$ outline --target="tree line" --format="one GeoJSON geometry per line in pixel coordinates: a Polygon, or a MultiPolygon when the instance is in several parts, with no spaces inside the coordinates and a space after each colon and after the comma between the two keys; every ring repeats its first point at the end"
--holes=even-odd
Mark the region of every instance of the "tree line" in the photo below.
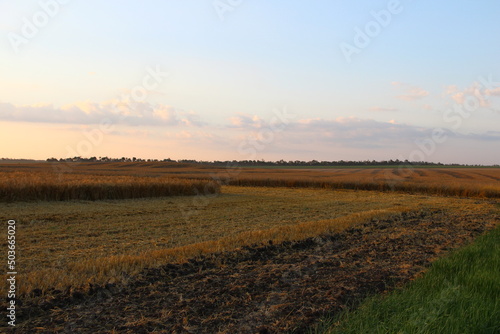
{"type": "MultiPolygon", "coordinates": [[[[464,167],[485,166],[480,164],[465,164],[451,163],[445,164],[440,162],[412,161],[395,159],[385,160],[370,160],[358,161],[348,160],[326,161],[312,160],[308,161],[296,160],[292,160],[286,161],[282,159],[277,161],[255,160],[215,160],[211,161],[187,159],[174,160],[169,158],[163,159],[145,159],[133,157],[109,158],[111,157],[92,157],[88,158],[82,157],[73,157],[64,159],[50,158],[45,161],[50,162],[169,162],[223,166],[233,165],[236,166],[247,166],[251,167],[268,166],[285,167],[290,166],[305,167],[312,166],[316,167],[341,166],[394,166],[407,165],[430,166],[442,167],[449,166],[460,166],[464,167]]],[[[500,167],[497,163],[494,167],[500,167]]]]}

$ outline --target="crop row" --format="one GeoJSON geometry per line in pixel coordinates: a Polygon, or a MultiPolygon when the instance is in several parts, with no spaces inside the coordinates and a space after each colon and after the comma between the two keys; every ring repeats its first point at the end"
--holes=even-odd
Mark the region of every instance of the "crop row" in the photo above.
{"type": "Polygon", "coordinates": [[[41,200],[42,201],[85,200],[123,199],[152,197],[175,196],[206,194],[220,193],[220,184],[205,180],[181,179],[165,177],[106,176],[92,175],[60,175],[49,173],[14,172],[0,174],[0,201],[4,202],[41,200]]]}

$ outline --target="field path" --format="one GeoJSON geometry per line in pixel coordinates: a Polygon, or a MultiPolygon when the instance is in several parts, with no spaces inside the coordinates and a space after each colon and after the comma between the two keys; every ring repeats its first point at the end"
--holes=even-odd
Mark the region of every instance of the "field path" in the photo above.
{"type": "Polygon", "coordinates": [[[488,217],[473,213],[426,212],[402,214],[387,220],[373,221],[339,234],[312,238],[298,242],[247,248],[234,252],[212,255],[183,264],[173,264],[147,270],[124,286],[109,285],[91,291],[90,295],[73,292],[72,296],[58,294],[35,305],[25,304],[18,314],[25,321],[18,326],[17,333],[115,333],[166,333],[283,333],[295,329],[299,334],[326,313],[336,312],[359,301],[366,296],[392,289],[421,273],[431,261],[451,249],[461,246],[491,227],[499,217],[488,217]]]}

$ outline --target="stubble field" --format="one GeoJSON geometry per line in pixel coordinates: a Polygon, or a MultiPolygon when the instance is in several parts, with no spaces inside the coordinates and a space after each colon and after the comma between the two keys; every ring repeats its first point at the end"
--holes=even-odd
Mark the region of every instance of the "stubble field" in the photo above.
{"type": "Polygon", "coordinates": [[[17,197],[4,195],[0,219],[16,219],[18,268],[21,332],[131,332],[200,333],[231,332],[252,333],[257,331],[282,332],[310,325],[323,314],[337,311],[367,295],[383,291],[414,278],[439,256],[466,243],[498,223],[500,176],[499,169],[416,169],[412,171],[401,169],[339,169],[289,170],[203,167],[169,163],[98,163],[53,166],[49,164],[0,165],[0,193],[17,192],[17,197]],[[183,193],[149,193],[119,196],[120,188],[135,189],[136,183],[153,184],[159,180],[187,184],[183,193]],[[42,176],[57,194],[58,188],[70,195],[45,198],[21,197],[27,187],[42,176]],[[113,192],[105,191],[97,198],[81,197],[90,190],[67,192],[79,180],[91,181],[93,187],[115,187],[113,192]],[[81,313],[84,304],[118,319],[101,328],[92,319],[94,309],[81,313]],[[140,309],[151,311],[138,318],[131,313],[140,309]],[[252,318],[241,320],[249,312],[254,312],[252,318]],[[152,310],[161,303],[161,312],[152,310]],[[303,296],[296,290],[302,286],[303,296]]]}

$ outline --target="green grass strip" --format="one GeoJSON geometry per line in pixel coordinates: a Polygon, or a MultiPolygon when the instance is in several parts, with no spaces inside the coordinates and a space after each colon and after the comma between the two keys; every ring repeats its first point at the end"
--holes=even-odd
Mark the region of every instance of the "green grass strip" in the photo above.
{"type": "Polygon", "coordinates": [[[480,237],[473,243],[433,263],[428,272],[408,285],[385,296],[376,296],[368,299],[357,310],[347,311],[328,321],[330,325],[328,330],[317,328],[310,332],[334,334],[341,333],[378,333],[382,334],[393,333],[418,334],[451,333],[500,333],[500,225],[497,228],[480,237]]]}

